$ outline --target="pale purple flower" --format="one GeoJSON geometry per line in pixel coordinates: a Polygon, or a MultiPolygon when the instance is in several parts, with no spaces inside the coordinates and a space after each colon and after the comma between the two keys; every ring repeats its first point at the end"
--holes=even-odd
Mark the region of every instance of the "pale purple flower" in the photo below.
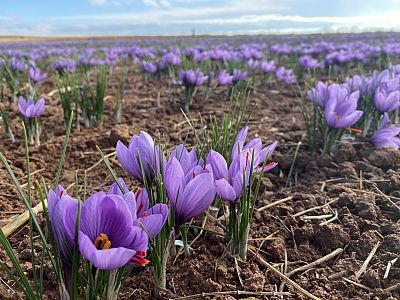
{"type": "Polygon", "coordinates": [[[234,202],[240,198],[243,193],[244,189],[248,185],[251,171],[251,154],[249,150],[243,151],[234,158],[228,169],[227,162],[221,154],[211,149],[207,157],[207,164],[210,164],[212,168],[215,182],[216,193],[223,199],[227,201],[234,202]]]}
{"type": "Polygon", "coordinates": [[[197,216],[206,211],[213,201],[215,196],[215,190],[213,176],[209,169],[204,171],[198,175],[195,173],[192,174],[188,173],[189,176],[185,176],[184,170],[178,160],[173,155],[168,162],[165,173],[165,185],[172,209],[175,215],[175,227],[178,228],[185,222],[197,216]]]}
{"type": "Polygon", "coordinates": [[[117,157],[123,168],[133,177],[142,182],[146,179],[150,182],[154,176],[159,176],[165,167],[166,159],[158,145],[156,145],[151,137],[148,133],[141,131],[139,135],[134,135],[131,140],[127,148],[120,140],[117,143],[116,149],[117,153],[117,157]],[[145,178],[142,175],[142,167],[145,178]]]}
{"type": "Polygon", "coordinates": [[[262,61],[260,67],[263,73],[271,73],[275,71],[276,69],[276,64],[274,60],[270,60],[272,61],[262,61]]]}
{"type": "Polygon", "coordinates": [[[399,136],[400,132],[400,127],[396,126],[390,126],[389,113],[385,112],[382,120],[380,125],[378,129],[370,139],[370,142],[377,148],[381,148],[388,147],[398,149],[400,149],[400,140],[399,136]]]}
{"type": "Polygon", "coordinates": [[[246,71],[242,71],[238,69],[234,69],[232,73],[232,83],[235,85],[241,81],[245,80],[247,76],[247,72],[246,71]]]}
{"type": "Polygon", "coordinates": [[[209,76],[205,75],[198,68],[194,70],[180,70],[179,73],[179,78],[181,82],[182,80],[183,85],[192,87],[197,86],[203,85],[207,80],[209,76]]]}
{"type": "Polygon", "coordinates": [[[142,66],[143,70],[147,72],[148,73],[153,74],[157,72],[157,65],[153,64],[153,63],[146,61],[142,61],[142,66]]]}
{"type": "Polygon", "coordinates": [[[385,82],[381,83],[379,87],[377,89],[374,96],[374,104],[378,111],[382,113],[385,112],[390,112],[400,107],[400,94],[399,90],[392,90],[391,92],[389,80],[389,82],[385,82]]]}
{"type": "Polygon", "coordinates": [[[19,99],[18,103],[18,107],[22,115],[29,119],[35,118],[41,115],[45,112],[45,101],[43,98],[38,100],[39,101],[35,102],[31,99],[26,100],[21,96],[19,99]]]}
{"type": "Polygon", "coordinates": [[[221,86],[230,86],[232,84],[233,76],[231,76],[225,69],[221,71],[220,71],[218,75],[218,85],[221,86]]]}
{"type": "Polygon", "coordinates": [[[41,73],[41,71],[40,69],[35,67],[31,67],[29,70],[29,76],[32,82],[37,83],[44,80],[47,76],[47,73],[41,73]]]}
{"type": "Polygon", "coordinates": [[[355,124],[362,116],[364,112],[357,110],[357,105],[359,97],[359,91],[354,92],[349,95],[346,88],[343,88],[337,85],[335,85],[331,94],[326,104],[324,114],[329,128],[346,128],[351,126],[355,124]]]}

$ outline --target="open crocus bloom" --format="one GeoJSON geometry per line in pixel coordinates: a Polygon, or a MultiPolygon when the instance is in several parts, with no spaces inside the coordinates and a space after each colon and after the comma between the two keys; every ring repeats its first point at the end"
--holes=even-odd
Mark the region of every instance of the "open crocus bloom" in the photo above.
{"type": "Polygon", "coordinates": [[[45,101],[43,98],[34,103],[32,99],[25,100],[23,97],[19,97],[18,106],[19,109],[22,115],[29,119],[35,118],[39,116],[45,112],[45,101]]]}
{"type": "Polygon", "coordinates": [[[119,178],[119,181],[124,192],[122,193],[117,183],[113,183],[109,190],[109,194],[113,194],[122,196],[126,203],[133,217],[133,224],[136,226],[142,226],[146,232],[150,237],[155,237],[159,233],[166,221],[168,217],[168,206],[165,204],[157,204],[150,208],[149,205],[149,199],[148,194],[145,188],[140,189],[135,193],[129,191],[125,183],[122,178],[119,178]]]}
{"type": "Polygon", "coordinates": [[[144,265],[148,262],[144,257],[147,250],[148,242],[148,238],[144,230],[134,224],[136,210],[130,210],[125,201],[121,196],[112,194],[108,195],[102,192],[98,192],[90,197],[82,204],[79,237],[79,249],[83,257],[92,263],[96,268],[104,270],[112,270],[117,269],[129,263],[134,263],[140,265],[144,265]]]}
{"type": "Polygon", "coordinates": [[[187,182],[184,177],[186,177],[182,167],[178,160],[172,156],[167,164],[165,174],[165,184],[168,196],[175,214],[175,221],[176,227],[178,227],[188,220],[201,214],[210,206],[215,196],[215,189],[214,185],[213,174],[209,172],[209,169],[198,175],[194,172],[187,182]]]}

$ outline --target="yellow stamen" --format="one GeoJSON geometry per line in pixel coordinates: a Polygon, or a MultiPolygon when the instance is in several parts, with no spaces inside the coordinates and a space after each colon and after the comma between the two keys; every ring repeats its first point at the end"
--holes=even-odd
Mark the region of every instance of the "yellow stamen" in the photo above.
{"type": "Polygon", "coordinates": [[[94,243],[95,247],[99,250],[105,250],[110,248],[111,246],[111,242],[108,237],[105,233],[102,233],[95,239],[94,243]]]}

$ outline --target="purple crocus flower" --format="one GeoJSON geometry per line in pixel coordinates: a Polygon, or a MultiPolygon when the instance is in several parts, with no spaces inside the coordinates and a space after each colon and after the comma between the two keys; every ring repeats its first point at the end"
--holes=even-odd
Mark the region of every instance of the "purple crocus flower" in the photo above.
{"type": "Polygon", "coordinates": [[[40,69],[35,67],[31,67],[29,70],[29,76],[32,82],[36,83],[35,84],[43,80],[47,77],[47,73],[41,73],[41,71],[40,69]]]}
{"type": "Polygon", "coordinates": [[[165,184],[168,196],[173,210],[175,214],[175,228],[179,228],[183,223],[197,216],[206,211],[213,201],[215,196],[215,189],[214,185],[213,174],[207,170],[203,173],[198,175],[194,174],[189,177],[186,177],[183,169],[178,160],[173,155],[168,162],[165,173],[165,184]]]}
{"type": "Polygon", "coordinates": [[[132,176],[141,182],[143,181],[141,165],[142,165],[145,177],[150,182],[155,175],[159,176],[166,164],[166,159],[158,145],[155,145],[153,140],[149,134],[143,131],[141,131],[139,135],[134,135],[131,140],[127,148],[120,140],[117,143],[116,149],[117,153],[117,157],[123,168],[132,176]],[[141,164],[138,162],[140,157],[141,164]]]}
{"type": "Polygon", "coordinates": [[[211,149],[207,157],[207,164],[211,165],[214,175],[216,192],[221,198],[227,201],[233,202],[239,199],[243,192],[244,186],[243,184],[248,185],[250,174],[251,154],[249,150],[243,151],[234,158],[228,170],[226,161],[221,154],[211,149]]]}
{"type": "Polygon", "coordinates": [[[282,66],[280,67],[276,70],[275,74],[278,80],[283,81],[286,75],[286,71],[285,67],[282,66]]]}
{"type": "Polygon", "coordinates": [[[386,82],[381,83],[377,90],[376,90],[374,98],[374,104],[378,111],[382,113],[385,112],[390,112],[400,107],[400,94],[399,90],[392,90],[391,92],[390,85],[390,81],[386,82]]]}
{"type": "Polygon", "coordinates": [[[129,263],[140,265],[144,265],[149,262],[144,258],[146,254],[148,243],[148,238],[144,230],[133,224],[136,219],[136,212],[135,201],[132,201],[132,206],[129,208],[126,202],[120,195],[108,195],[102,192],[98,192],[87,199],[82,205],[80,222],[79,241],[79,249],[83,257],[92,263],[93,266],[102,270],[112,270],[117,269],[129,263]]]}
{"type": "Polygon", "coordinates": [[[282,81],[287,84],[292,84],[296,82],[296,78],[294,74],[292,69],[288,69],[286,70],[284,66],[280,67],[276,70],[275,74],[278,80],[282,81]]]}
{"type": "Polygon", "coordinates": [[[73,253],[75,233],[75,227],[78,208],[78,201],[68,195],[62,186],[58,185],[55,190],[49,190],[48,195],[48,212],[54,238],[57,246],[60,252],[63,263],[69,266],[71,265],[71,258],[73,253]]]}
{"type": "Polygon", "coordinates": [[[70,290],[71,286],[72,270],[72,257],[74,249],[75,232],[78,208],[78,201],[67,194],[63,187],[59,185],[55,190],[49,190],[47,200],[48,198],[48,212],[52,230],[53,237],[60,254],[61,261],[63,266],[65,280],[67,289],[70,290]]]}
{"type": "Polygon", "coordinates": [[[18,107],[22,115],[29,119],[38,117],[38,116],[42,115],[45,111],[45,101],[43,98],[34,103],[32,99],[25,100],[22,96],[20,97],[19,98],[18,107]]]}
{"type": "Polygon", "coordinates": [[[70,73],[72,73],[75,71],[76,63],[74,60],[70,59],[66,59],[66,60],[55,61],[53,64],[54,69],[55,69],[60,72],[64,70],[65,70],[70,73]]]}
{"type": "Polygon", "coordinates": [[[322,66],[323,66],[323,62],[322,64],[318,62],[319,61],[315,59],[308,55],[304,55],[299,58],[298,62],[301,67],[307,69],[313,69],[318,68],[322,66]]]}
{"type": "Polygon", "coordinates": [[[109,189],[108,194],[114,194],[123,197],[133,216],[138,217],[134,220],[133,225],[138,226],[143,225],[147,234],[152,238],[156,236],[160,231],[164,225],[168,217],[168,206],[165,204],[157,204],[150,208],[149,205],[149,199],[148,194],[145,188],[140,189],[134,193],[129,191],[123,179],[119,178],[119,182],[123,190],[123,194],[116,182],[113,183],[109,189]]]}
{"type": "Polygon", "coordinates": [[[165,53],[162,57],[162,61],[165,65],[169,65],[176,66],[180,64],[181,62],[180,55],[173,52],[167,52],[169,53],[165,53]]]}
{"type": "Polygon", "coordinates": [[[323,82],[319,81],[316,86],[316,87],[311,90],[310,89],[307,93],[307,98],[311,101],[315,102],[319,107],[324,107],[328,97],[328,84],[323,82]]]}
{"type": "Polygon", "coordinates": [[[225,69],[221,71],[220,71],[218,75],[218,85],[221,86],[230,86],[232,84],[233,76],[231,76],[225,69]]]}
{"type": "MultiPolygon", "coordinates": [[[[266,159],[270,159],[277,146],[277,141],[263,148],[261,138],[255,138],[251,140],[247,143],[245,143],[247,137],[248,127],[247,125],[238,132],[235,141],[234,146],[232,150],[232,161],[235,160],[240,153],[244,151],[248,151],[254,156],[253,160],[254,172],[260,172],[263,164],[266,159]]],[[[274,162],[267,163],[264,168],[264,172],[267,172],[276,167],[278,163],[274,162]]]]}
{"type": "Polygon", "coordinates": [[[145,61],[142,61],[142,66],[143,70],[149,73],[153,74],[157,72],[157,65],[153,64],[153,63],[145,61]]]}
{"type": "Polygon", "coordinates": [[[182,80],[183,85],[192,87],[197,86],[203,85],[207,80],[209,76],[205,75],[198,68],[194,70],[180,70],[179,73],[179,78],[181,82],[182,80]]]}
{"type": "Polygon", "coordinates": [[[235,85],[241,81],[245,80],[246,76],[247,78],[247,73],[246,71],[242,71],[238,69],[234,69],[232,75],[232,83],[235,85]]]}
{"type": "Polygon", "coordinates": [[[276,64],[274,60],[270,60],[272,61],[262,61],[260,66],[261,70],[264,74],[274,72],[276,68],[276,64]]]}
{"type": "Polygon", "coordinates": [[[337,85],[332,89],[332,97],[331,94],[326,104],[324,114],[329,128],[345,128],[349,127],[354,124],[362,117],[363,113],[362,111],[356,110],[359,97],[359,91],[354,92],[349,95],[346,91],[348,90],[337,85]]]}
{"type": "Polygon", "coordinates": [[[186,174],[193,168],[197,165],[201,164],[202,162],[203,161],[197,159],[196,149],[194,148],[189,152],[185,147],[183,144],[181,144],[177,146],[177,148],[171,153],[171,157],[174,157],[179,161],[182,168],[184,172],[184,174],[186,174]]]}
{"type": "Polygon", "coordinates": [[[357,75],[356,75],[352,77],[347,77],[346,79],[346,83],[350,92],[355,92],[353,91],[361,90],[363,82],[363,78],[361,76],[357,75]]]}
{"type": "Polygon", "coordinates": [[[385,112],[382,120],[380,125],[378,129],[370,139],[370,142],[377,148],[392,147],[390,148],[400,149],[400,139],[398,136],[400,133],[400,127],[394,126],[390,126],[390,122],[388,113],[385,112]]]}

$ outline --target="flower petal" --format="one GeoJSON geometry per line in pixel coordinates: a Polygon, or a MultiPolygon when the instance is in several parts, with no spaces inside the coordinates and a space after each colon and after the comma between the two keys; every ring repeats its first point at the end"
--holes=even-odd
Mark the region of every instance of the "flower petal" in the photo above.
{"type": "Polygon", "coordinates": [[[236,201],[237,199],[236,193],[232,186],[230,185],[226,179],[218,179],[220,180],[216,180],[215,183],[216,192],[223,200],[230,201],[236,201]]]}
{"type": "Polygon", "coordinates": [[[137,252],[134,250],[122,247],[106,249],[107,250],[97,250],[90,238],[82,232],[79,232],[79,248],[81,253],[83,257],[90,261],[96,268],[103,270],[112,270],[117,269],[127,264],[130,260],[137,252]]]}

